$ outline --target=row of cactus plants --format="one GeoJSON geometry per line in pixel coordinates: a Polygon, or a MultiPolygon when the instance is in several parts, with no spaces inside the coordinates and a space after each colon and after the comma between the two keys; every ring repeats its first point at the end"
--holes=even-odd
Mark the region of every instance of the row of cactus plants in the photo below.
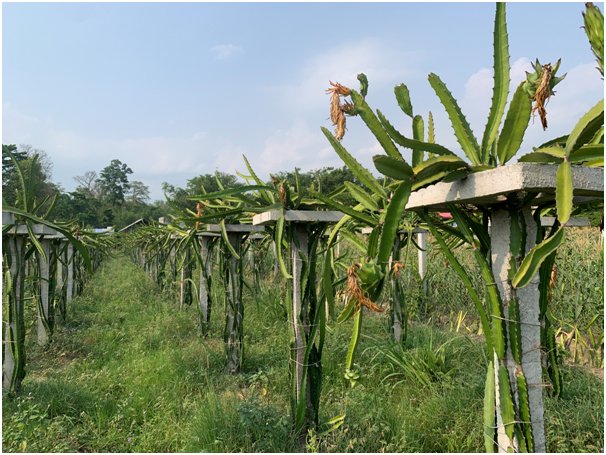
{"type": "MultiPolygon", "coordinates": [[[[603,99],[586,113],[568,135],[543,144],[522,157],[519,161],[557,164],[555,206],[557,221],[547,234],[540,226],[540,215],[551,206],[540,206],[532,211],[530,207],[535,194],[525,198],[509,197],[506,203],[482,207],[475,214],[454,205],[449,208],[457,224],[447,225],[421,209],[420,216],[465,284],[479,315],[486,341],[489,363],[487,373],[485,409],[486,450],[545,451],[541,384],[528,384],[526,373],[541,366],[541,358],[534,355],[534,366],[527,359],[532,355],[522,349],[525,310],[519,307],[521,296],[539,271],[540,278],[540,311],[536,322],[541,324],[541,345],[548,355],[547,370],[555,394],[559,393],[561,382],[555,357],[553,330],[549,321],[546,295],[550,268],[556,249],[565,239],[563,228],[573,210],[572,164],[603,167],[603,99]],[[484,279],[486,303],[472,285],[469,273],[455,258],[449,240],[453,235],[471,247],[484,279]],[[509,259],[501,265],[507,277],[501,283],[491,256],[495,238],[500,234],[509,241],[509,259]],[[499,226],[508,226],[503,232],[496,232],[499,226]],[[492,220],[492,233],[487,227],[492,220]]],[[[323,132],[339,156],[369,191],[366,200],[384,199],[389,190],[389,204],[374,228],[392,232],[411,191],[439,182],[457,181],[467,174],[505,165],[519,152],[533,110],[538,112],[544,128],[547,127],[545,104],[562,78],[555,75],[561,63],[542,65],[537,61],[533,71],[516,89],[505,114],[509,91],[509,55],[504,3],[496,6],[494,30],[494,89],[489,116],[481,141],[475,138],[454,97],[436,74],[430,74],[428,80],[447,113],[457,140],[468,162],[435,141],[431,113],[428,122],[427,140],[423,136],[423,119],[413,114],[408,88],[402,84],[395,88],[396,99],[403,112],[413,120],[413,138],[409,138],[397,130],[380,111],[374,112],[366,102],[368,82],[364,75],[359,76],[361,87],[359,92],[336,83],[331,89],[331,117],[336,127],[335,136],[323,127],[323,132]],[[373,157],[376,170],[392,180],[386,189],[340,144],[345,132],[345,116],[359,116],[374,135],[386,154],[373,157]],[[411,165],[406,161],[397,146],[412,150],[411,165]]],[[[388,240],[375,249],[370,241],[367,262],[358,266],[354,279],[359,283],[358,301],[376,300],[385,277],[388,273],[387,260],[392,237],[383,235],[388,240]]],[[[596,20],[602,13],[589,3],[585,15],[585,26],[598,60],[603,59],[603,21],[596,20]]],[[[361,311],[357,311],[352,342],[347,361],[349,366],[359,336],[361,311]]],[[[367,207],[358,206],[355,210],[365,213],[367,207]]]]}
{"type": "MultiPolygon", "coordinates": [[[[547,355],[545,372],[556,395],[562,390],[547,302],[547,279],[556,249],[564,240],[563,227],[573,212],[572,163],[603,167],[603,102],[599,103],[582,118],[569,135],[548,142],[522,157],[520,161],[558,164],[555,202],[530,210],[531,199],[510,197],[505,203],[480,207],[475,211],[453,205],[449,207],[454,222],[447,222],[421,209],[416,215],[404,212],[411,193],[436,183],[457,181],[471,173],[506,165],[519,151],[533,111],[539,112],[543,126],[547,126],[545,104],[564,76],[558,76],[559,60],[555,65],[535,63],[533,72],[517,87],[509,103],[509,52],[504,4],[497,4],[494,28],[494,87],[489,117],[481,140],[476,139],[451,92],[437,75],[431,73],[428,81],[445,108],[466,160],[436,141],[432,113],[426,119],[414,112],[408,88],[402,83],[394,89],[397,103],[412,122],[411,139],[396,129],[379,110],[375,113],[367,103],[368,80],[361,74],[359,92],[336,83],[331,86],[331,117],[337,128],[335,135],[322,129],[333,148],[365,188],[345,183],[336,193],[325,195],[313,190],[307,191],[276,180],[269,184],[260,180],[248,163],[247,185],[192,197],[198,208],[175,219],[172,228],[181,245],[194,244],[200,223],[220,223],[222,236],[214,240],[226,290],[226,308],[231,309],[226,318],[226,346],[237,346],[242,325],[234,314],[242,315],[243,307],[234,308],[229,299],[241,302],[243,245],[230,237],[225,224],[248,224],[255,213],[278,209],[283,215],[267,232],[274,242],[280,269],[285,278],[301,284],[293,297],[302,301],[288,317],[293,322],[291,372],[292,379],[292,414],[295,431],[304,438],[307,431],[318,427],[322,353],[328,318],[334,315],[336,292],[342,285],[346,303],[336,322],[353,318],[354,331],[345,361],[345,375],[354,386],[359,376],[354,367],[355,354],[362,328],[363,309],[382,311],[377,302],[385,288],[390,292],[392,326],[405,326],[405,291],[397,278],[402,248],[410,248],[413,228],[421,226],[429,230],[465,285],[479,315],[486,342],[488,360],[485,407],[485,444],[487,450],[545,450],[540,390],[528,381],[527,374],[532,368],[522,344],[525,325],[521,297],[538,272],[540,301],[537,319],[541,323],[540,344],[547,355]],[[378,180],[353,157],[341,143],[345,130],[346,116],[360,116],[387,154],[374,157],[375,168],[386,177],[378,180]],[[319,223],[305,228],[285,221],[286,210],[340,210],[345,216],[331,229],[319,223]],[[452,248],[463,243],[472,249],[485,286],[480,292],[474,286],[469,271],[457,260],[452,248]],[[341,237],[361,252],[365,258],[346,268],[346,275],[341,277],[333,249],[341,237]],[[508,259],[502,265],[508,277],[495,287],[497,271],[491,253],[500,228],[508,243],[508,259]],[[559,220],[549,230],[540,227],[540,216],[550,210],[556,212],[559,220]],[[362,227],[372,228],[366,243],[356,232],[362,227]],[[348,206],[339,195],[346,193],[357,202],[348,206]],[[409,165],[399,147],[413,151],[409,165]],[[407,232],[402,242],[399,233],[407,232]]],[[[209,261],[195,248],[201,270],[210,279],[209,261]]],[[[591,5],[586,16],[597,10],[591,5]]],[[[541,376],[541,358],[537,362],[541,376]]],[[[399,342],[406,335],[398,333],[399,342]]]]}
{"type": "MultiPolygon", "coordinates": [[[[25,312],[26,292],[37,307],[37,335],[39,344],[46,345],[51,342],[58,312],[64,322],[67,317],[67,306],[74,292],[80,293],[88,276],[98,265],[111,241],[84,231],[72,223],[50,221],[49,216],[54,205],[54,199],[35,200],[35,179],[25,179],[23,166],[8,152],[13,160],[19,181],[19,185],[14,206],[3,203],[3,213],[9,214],[12,219],[2,227],[3,247],[3,303],[7,308],[7,319],[4,325],[3,376],[3,392],[10,396],[18,394],[26,372],[26,335],[25,312]],[[36,231],[42,227],[47,228],[45,232],[54,232],[49,236],[36,231]],[[73,288],[67,285],[73,283],[73,288]]],[[[36,166],[36,156],[29,165],[36,166]]]]}

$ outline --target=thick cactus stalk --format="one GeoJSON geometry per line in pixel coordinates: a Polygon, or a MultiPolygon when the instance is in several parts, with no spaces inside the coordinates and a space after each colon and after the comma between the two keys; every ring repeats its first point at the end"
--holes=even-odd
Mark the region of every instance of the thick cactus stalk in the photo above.
{"type": "Polygon", "coordinates": [[[401,238],[398,233],[395,240],[392,255],[390,259],[389,270],[391,271],[389,287],[389,294],[390,312],[389,316],[390,322],[390,332],[393,340],[397,343],[403,343],[407,335],[407,311],[404,299],[405,298],[401,282],[399,278],[398,266],[394,265],[400,260],[401,238]]]}
{"type": "Polygon", "coordinates": [[[323,230],[322,226],[316,230],[308,224],[294,223],[290,226],[291,234],[291,253],[292,297],[290,315],[292,330],[291,368],[292,386],[292,409],[295,431],[301,444],[305,444],[308,431],[318,427],[319,410],[322,376],[321,358],[322,354],[325,320],[324,305],[318,303],[316,286],[317,244],[323,230]]]}
{"type": "Polygon", "coordinates": [[[239,372],[241,367],[243,355],[243,328],[244,308],[242,298],[242,260],[240,255],[241,251],[242,237],[240,233],[230,233],[228,235],[228,239],[232,247],[240,258],[231,255],[225,262],[225,268],[226,291],[225,295],[226,321],[224,336],[226,355],[226,362],[225,371],[230,374],[235,374],[239,372]]]}
{"type": "Polygon", "coordinates": [[[419,276],[421,280],[422,286],[422,290],[425,297],[428,293],[428,283],[426,278],[427,270],[427,262],[426,239],[426,233],[421,232],[416,234],[417,243],[419,247],[418,256],[418,270],[419,276]]]}
{"type": "Polygon", "coordinates": [[[5,339],[3,365],[3,391],[12,394],[18,393],[21,387],[21,383],[25,375],[25,335],[24,312],[24,294],[25,260],[24,256],[25,240],[22,236],[12,235],[3,239],[3,243],[8,244],[10,283],[10,291],[8,295],[8,318],[5,329],[5,339]]]}
{"type": "Polygon", "coordinates": [[[58,309],[64,323],[67,316],[66,311],[66,273],[65,269],[66,251],[65,246],[61,240],[60,240],[55,243],[55,247],[57,251],[56,283],[54,295],[54,305],[58,309]]]}
{"type": "Polygon", "coordinates": [[[182,308],[186,305],[190,306],[193,300],[192,291],[192,285],[193,265],[191,259],[191,252],[188,246],[183,253],[183,260],[182,267],[180,271],[180,307],[182,308]]]}
{"type": "Polygon", "coordinates": [[[37,256],[39,272],[39,284],[38,289],[39,293],[38,300],[37,331],[37,343],[41,346],[47,345],[50,341],[52,333],[52,318],[51,314],[52,308],[50,304],[50,268],[51,254],[50,241],[43,238],[40,242],[44,252],[44,257],[39,254],[37,256]]]}
{"type": "Polygon", "coordinates": [[[212,305],[211,288],[211,276],[212,270],[211,255],[211,251],[209,247],[210,242],[210,238],[205,236],[199,236],[201,264],[200,271],[199,294],[199,307],[200,327],[202,335],[207,336],[210,322],[212,305]]]}
{"type": "Polygon", "coordinates": [[[291,354],[294,392],[294,404],[295,424],[304,442],[307,431],[311,424],[309,416],[309,394],[307,390],[305,355],[306,345],[306,334],[309,330],[303,292],[301,285],[303,263],[308,260],[307,241],[307,231],[304,225],[294,226],[291,248],[292,270],[293,281],[292,310],[291,315],[292,319],[293,341],[292,356],[291,354]],[[303,416],[299,417],[299,411],[300,407],[304,408],[303,416]]]}
{"type": "Polygon", "coordinates": [[[66,305],[70,304],[73,298],[74,282],[74,248],[72,244],[68,242],[66,253],[66,285],[65,296],[66,305]]]}
{"type": "MultiPolygon", "coordinates": [[[[551,386],[548,390],[549,394],[556,397],[560,396],[562,389],[562,380],[559,367],[560,361],[558,354],[552,320],[548,310],[548,306],[550,297],[550,290],[551,274],[555,259],[556,253],[554,252],[544,261],[539,270],[540,311],[541,331],[541,344],[544,350],[542,359],[544,376],[550,381],[551,386]]],[[[537,242],[542,241],[545,234],[543,228],[539,228],[540,235],[537,236],[537,242]]]]}
{"type": "Polygon", "coordinates": [[[497,210],[492,213],[491,241],[492,263],[492,270],[502,302],[507,302],[503,307],[503,315],[506,331],[503,335],[507,341],[505,354],[495,362],[495,378],[498,377],[497,406],[498,451],[519,450],[525,449],[544,453],[546,449],[544,421],[544,412],[542,392],[541,335],[538,277],[533,278],[530,284],[523,288],[514,289],[510,281],[517,263],[521,260],[521,252],[526,253],[533,247],[536,236],[535,227],[530,208],[510,210],[497,210]],[[522,241],[515,239],[515,232],[519,232],[521,227],[522,241]],[[515,226],[515,220],[521,214],[519,226],[515,226]],[[508,372],[507,376],[503,376],[503,368],[508,372]],[[508,406],[511,398],[511,410],[508,406]],[[517,422],[510,426],[510,422],[517,422]],[[497,377],[497,368],[500,373],[497,377]]]}

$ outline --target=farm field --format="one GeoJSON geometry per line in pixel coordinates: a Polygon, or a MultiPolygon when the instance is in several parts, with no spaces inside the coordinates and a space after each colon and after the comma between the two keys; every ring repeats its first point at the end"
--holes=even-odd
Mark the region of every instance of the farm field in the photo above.
{"type": "MultiPolygon", "coordinates": [[[[223,308],[217,303],[207,339],[200,336],[195,305],[180,309],[173,289],[161,292],[155,283],[122,253],[107,260],[71,305],[68,322],[57,330],[52,345],[46,351],[29,342],[27,374],[19,398],[3,401],[3,452],[201,452],[301,452],[290,432],[288,359],[289,331],[284,304],[286,286],[279,275],[274,279],[266,273],[259,290],[245,288],[244,357],[240,374],[224,375],[223,308]]],[[[404,347],[398,348],[389,339],[385,314],[367,316],[356,360],[360,377],[354,389],[343,377],[343,365],[351,332],[351,320],[341,324],[330,322],[324,350],[320,423],[344,414],[343,425],[331,431],[309,436],[305,450],[327,452],[477,452],[483,450],[482,419],[485,373],[484,347],[465,293],[439,253],[430,249],[428,267],[428,295],[423,297],[413,258],[404,276],[411,315],[410,330],[404,347]]],[[[603,450],[603,353],[578,352],[574,363],[571,343],[562,370],[564,388],[560,398],[545,398],[547,446],[549,452],[597,452],[603,450]]],[[[567,334],[573,325],[586,338],[588,323],[599,339],[603,325],[603,261],[599,231],[594,228],[570,232],[574,241],[558,252],[559,280],[554,288],[553,313],[567,334]]],[[[245,280],[252,278],[247,267],[245,280]]],[[[212,292],[223,293],[221,285],[212,292]]]]}
{"type": "Polygon", "coordinates": [[[3,25],[7,25],[6,134],[3,138],[2,225],[2,452],[35,452],[458,453],[604,452],[604,184],[603,13],[597,4],[456,4],[433,7],[417,4],[195,4],[26,5],[3,8],[3,25]],[[533,17],[559,26],[549,40],[535,40],[533,17]],[[342,23],[365,24],[354,33],[335,34],[335,16],[342,23]],[[62,70],[35,80],[41,67],[62,70]],[[59,165],[53,178],[53,157],[59,165]]]}

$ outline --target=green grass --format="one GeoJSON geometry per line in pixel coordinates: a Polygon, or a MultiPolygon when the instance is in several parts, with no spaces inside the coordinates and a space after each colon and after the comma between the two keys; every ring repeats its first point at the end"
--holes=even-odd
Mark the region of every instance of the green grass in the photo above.
{"type": "MultiPolygon", "coordinates": [[[[26,377],[20,398],[3,401],[3,452],[49,452],[72,451],[114,452],[300,452],[290,433],[288,390],[288,325],[280,302],[285,288],[282,282],[264,282],[257,297],[245,290],[245,348],[242,374],[231,376],[223,375],[223,311],[220,303],[215,305],[209,338],[200,338],[195,308],[178,309],[178,305],[163,295],[142,271],[123,257],[108,260],[88,284],[84,294],[74,300],[67,323],[59,328],[51,348],[43,350],[31,344],[26,377]]],[[[346,323],[330,329],[323,359],[324,381],[321,404],[321,419],[325,421],[345,413],[344,425],[333,431],[310,438],[308,449],[329,452],[483,452],[482,427],[482,405],[485,368],[482,344],[480,340],[414,321],[405,348],[393,346],[388,340],[385,315],[370,315],[364,319],[364,329],[355,366],[362,378],[354,389],[343,378],[343,365],[352,325],[346,323]]],[[[564,366],[565,394],[559,399],[546,399],[546,416],[549,451],[599,451],[603,446],[603,380],[584,368],[564,366]]]]}

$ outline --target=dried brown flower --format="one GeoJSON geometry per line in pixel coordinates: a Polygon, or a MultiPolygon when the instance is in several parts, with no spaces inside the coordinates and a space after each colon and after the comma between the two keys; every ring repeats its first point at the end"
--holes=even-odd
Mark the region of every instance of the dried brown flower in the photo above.
{"type": "Polygon", "coordinates": [[[544,130],[547,129],[547,114],[545,106],[553,93],[551,89],[550,84],[552,77],[552,69],[551,64],[543,65],[543,71],[540,83],[536,91],[533,99],[535,103],[533,110],[533,115],[537,110],[544,130]]]}
{"type": "Polygon", "coordinates": [[[336,127],[335,132],[335,137],[340,141],[344,136],[346,129],[346,119],[345,114],[353,112],[353,104],[347,102],[341,103],[341,96],[348,96],[351,94],[351,90],[341,84],[329,81],[332,87],[326,90],[326,93],[331,94],[330,107],[330,118],[334,126],[336,127]]]}
{"type": "Polygon", "coordinates": [[[399,261],[395,261],[392,266],[392,270],[394,277],[398,277],[401,270],[402,270],[405,268],[405,264],[404,263],[399,261]]]}
{"type": "Polygon", "coordinates": [[[363,306],[374,312],[383,312],[384,310],[369,299],[365,291],[361,287],[359,278],[356,271],[360,268],[360,264],[353,264],[347,271],[348,278],[347,279],[347,285],[344,293],[358,302],[357,309],[363,306]]]}
{"type": "MultiPolygon", "coordinates": [[[[203,205],[201,202],[197,202],[196,205],[196,215],[198,218],[203,216],[203,205]]],[[[196,229],[200,229],[199,228],[201,224],[202,223],[198,222],[197,221],[195,225],[196,229]]]]}
{"type": "Polygon", "coordinates": [[[278,194],[280,202],[284,205],[286,204],[286,192],[285,183],[286,182],[282,181],[279,183],[278,190],[278,194]]]}

